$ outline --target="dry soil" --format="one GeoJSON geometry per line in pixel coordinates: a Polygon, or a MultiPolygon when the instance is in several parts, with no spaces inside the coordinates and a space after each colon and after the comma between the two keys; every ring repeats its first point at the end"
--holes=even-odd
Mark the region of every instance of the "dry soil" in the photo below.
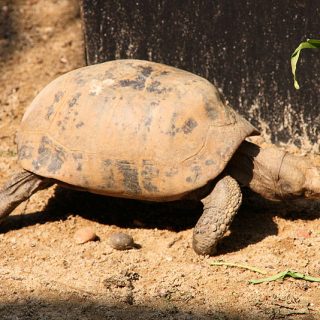
{"type": "MultiPolygon", "coordinates": [[[[256,201],[246,201],[233,223],[230,231],[219,245],[219,254],[215,257],[198,257],[191,248],[192,228],[200,214],[201,206],[197,204],[148,205],[140,202],[112,199],[84,193],[69,191],[55,187],[37,194],[16,209],[13,214],[0,227],[0,319],[6,320],[29,319],[95,319],[264,319],[320,319],[320,283],[291,279],[254,285],[247,282],[251,279],[260,278],[265,276],[243,268],[210,265],[210,261],[217,260],[253,266],[265,270],[268,276],[288,269],[320,277],[320,223],[318,210],[299,209],[291,204],[276,205],[272,207],[258,206],[256,201]],[[138,245],[134,250],[117,251],[108,246],[107,237],[115,231],[121,231],[132,235],[138,245]],[[93,228],[99,237],[98,241],[78,245],[74,239],[74,233],[81,228],[89,226],[93,228]]],[[[15,135],[25,109],[42,87],[57,76],[85,64],[80,14],[77,0],[0,0],[0,183],[4,182],[7,177],[17,169],[15,135]]]]}

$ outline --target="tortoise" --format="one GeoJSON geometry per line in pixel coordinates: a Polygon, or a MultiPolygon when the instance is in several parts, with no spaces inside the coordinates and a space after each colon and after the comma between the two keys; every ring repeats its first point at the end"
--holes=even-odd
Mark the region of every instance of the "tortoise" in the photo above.
{"type": "Polygon", "coordinates": [[[249,187],[255,192],[268,199],[320,199],[320,169],[307,158],[292,155],[276,147],[263,148],[245,139],[250,136],[259,134],[256,128],[225,103],[215,86],[200,76],[169,66],[147,61],[129,59],[111,61],[74,70],[55,79],[39,93],[24,114],[17,137],[18,157],[21,167],[0,190],[0,217],[4,218],[19,204],[36,192],[57,183],[62,186],[104,195],[152,201],[171,201],[179,199],[200,199],[203,203],[203,212],[193,231],[193,248],[197,254],[210,255],[216,253],[217,244],[228,228],[242,201],[241,185],[249,187]]]}

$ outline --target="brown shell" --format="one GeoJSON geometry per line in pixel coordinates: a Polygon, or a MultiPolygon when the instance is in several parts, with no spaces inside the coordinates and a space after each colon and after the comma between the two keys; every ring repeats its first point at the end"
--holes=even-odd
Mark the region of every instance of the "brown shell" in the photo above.
{"type": "Polygon", "coordinates": [[[68,184],[101,194],[141,199],[158,200],[178,198],[185,193],[203,186],[222,172],[227,163],[242,141],[248,136],[256,132],[255,128],[222,101],[216,88],[206,80],[191,73],[157,63],[135,60],[118,60],[74,70],[54,80],[39,93],[27,110],[23,118],[18,138],[19,158],[23,168],[39,175],[59,180],[68,184]]]}

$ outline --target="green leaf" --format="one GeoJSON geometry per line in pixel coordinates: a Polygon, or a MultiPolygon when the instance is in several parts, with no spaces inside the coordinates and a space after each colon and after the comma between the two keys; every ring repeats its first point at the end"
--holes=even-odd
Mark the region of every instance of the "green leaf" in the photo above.
{"type": "Polygon", "coordinates": [[[223,266],[234,267],[241,268],[253,271],[258,273],[265,274],[266,274],[266,271],[262,270],[252,266],[235,263],[233,263],[225,262],[220,260],[218,261],[212,261],[211,260],[210,265],[215,266],[223,266]]]}
{"type": "Polygon", "coordinates": [[[307,41],[300,43],[300,44],[295,50],[291,56],[291,67],[294,80],[294,87],[297,89],[301,88],[300,87],[297,80],[296,75],[296,68],[297,64],[300,54],[301,50],[306,49],[319,49],[320,47],[320,40],[314,39],[307,39],[307,41]]]}
{"type": "Polygon", "coordinates": [[[279,273],[270,277],[254,280],[250,280],[249,283],[256,284],[273,281],[281,279],[283,279],[286,277],[291,277],[297,279],[302,279],[307,281],[316,282],[320,282],[320,278],[318,278],[307,275],[301,273],[288,270],[279,273]]]}

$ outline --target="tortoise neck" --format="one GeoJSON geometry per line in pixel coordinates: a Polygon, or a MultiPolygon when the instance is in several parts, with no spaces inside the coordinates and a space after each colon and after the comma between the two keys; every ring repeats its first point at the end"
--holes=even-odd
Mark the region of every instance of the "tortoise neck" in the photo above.
{"type": "Polygon", "coordinates": [[[235,178],[241,185],[249,187],[255,192],[268,199],[274,200],[307,198],[316,199],[320,199],[320,168],[313,164],[309,157],[296,156],[284,151],[279,148],[275,147],[262,148],[255,144],[244,141],[239,148],[231,160],[227,168],[229,174],[235,178]]]}

